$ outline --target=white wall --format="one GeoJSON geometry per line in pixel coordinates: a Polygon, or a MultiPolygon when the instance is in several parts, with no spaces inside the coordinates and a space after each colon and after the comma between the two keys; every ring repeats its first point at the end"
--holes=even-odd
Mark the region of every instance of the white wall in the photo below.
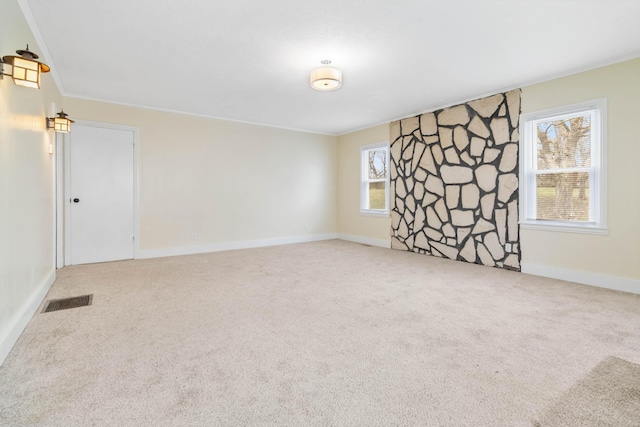
{"type": "Polygon", "coordinates": [[[526,87],[522,91],[522,113],[528,113],[600,98],[607,98],[607,196],[608,200],[607,207],[609,232],[607,236],[552,232],[526,229],[521,230],[523,272],[537,274],[638,293],[640,293],[640,192],[637,187],[640,182],[640,136],[638,122],[640,115],[640,58],[526,87]]]}
{"type": "Polygon", "coordinates": [[[153,257],[331,238],[336,237],[337,203],[337,137],[328,136],[138,108],[65,97],[65,110],[76,119],[132,126],[139,128],[139,231],[140,257],[153,257]]]}
{"type": "MultiPolygon", "coordinates": [[[[60,95],[50,74],[45,74],[42,79],[42,90],[37,90],[14,85],[10,77],[4,77],[0,82],[0,364],[4,359],[37,308],[55,278],[54,257],[54,156],[49,154],[49,144],[54,142],[55,133],[46,130],[46,119],[52,102],[60,103],[60,95]]],[[[13,55],[17,49],[24,49],[27,43],[34,53],[41,53],[18,5],[15,0],[3,0],[0,16],[0,56],[13,55]]]]}

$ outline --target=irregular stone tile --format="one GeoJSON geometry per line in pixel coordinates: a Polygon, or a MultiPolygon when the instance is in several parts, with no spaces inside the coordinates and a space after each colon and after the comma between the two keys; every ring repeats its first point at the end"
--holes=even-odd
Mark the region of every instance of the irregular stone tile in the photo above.
{"type": "Polygon", "coordinates": [[[456,209],[450,211],[452,225],[459,226],[465,227],[466,226],[470,226],[474,224],[474,218],[473,211],[456,209]]]}
{"type": "Polygon", "coordinates": [[[425,137],[424,140],[425,144],[430,145],[434,144],[439,142],[439,137],[438,135],[434,135],[434,136],[425,137]]]}
{"type": "Polygon", "coordinates": [[[500,109],[500,110],[498,114],[499,117],[503,117],[506,116],[507,113],[506,104],[503,104],[500,109]]]}
{"type": "Polygon", "coordinates": [[[461,199],[462,201],[462,207],[465,209],[474,209],[478,207],[479,203],[480,193],[478,187],[474,184],[467,184],[462,187],[461,199]]]}
{"type": "Polygon", "coordinates": [[[432,111],[431,113],[425,113],[420,116],[421,130],[422,134],[426,136],[429,135],[435,135],[438,131],[438,129],[435,115],[432,111]]]}
{"type": "Polygon", "coordinates": [[[423,143],[418,141],[414,143],[414,151],[412,159],[413,159],[412,168],[412,172],[415,172],[416,168],[418,167],[419,163],[418,159],[422,160],[421,159],[423,154],[427,146],[423,143]]]}
{"type": "Polygon", "coordinates": [[[485,233],[492,231],[496,229],[495,225],[481,218],[478,221],[473,228],[471,233],[474,235],[485,233]]]}
{"type": "Polygon", "coordinates": [[[429,206],[426,209],[426,213],[427,223],[430,227],[436,230],[440,230],[442,226],[442,223],[438,217],[433,207],[429,206]]]}
{"type": "Polygon", "coordinates": [[[518,229],[518,203],[517,199],[512,202],[508,204],[507,226],[508,238],[508,242],[519,242],[518,229]]]}
{"type": "Polygon", "coordinates": [[[458,207],[459,201],[460,191],[460,187],[456,185],[447,185],[445,193],[446,195],[446,204],[449,209],[454,209],[458,207]]]}
{"type": "Polygon", "coordinates": [[[515,129],[514,129],[511,135],[511,142],[519,142],[519,129],[517,128],[515,129]]]}
{"type": "Polygon", "coordinates": [[[442,222],[447,222],[449,221],[449,217],[448,210],[446,207],[444,199],[441,199],[436,202],[435,206],[435,210],[442,222]]]}
{"type": "Polygon", "coordinates": [[[465,105],[460,105],[452,107],[443,110],[438,114],[437,119],[439,125],[442,126],[465,125],[469,122],[469,115],[467,109],[465,105]]]}
{"type": "Polygon", "coordinates": [[[412,195],[408,195],[405,200],[405,204],[407,209],[411,212],[415,212],[416,206],[415,200],[412,195]]]}
{"type": "MultiPolygon", "coordinates": [[[[437,168],[433,157],[431,153],[431,149],[427,148],[420,159],[420,167],[424,169],[425,169],[433,174],[437,174],[437,168]]],[[[422,180],[424,179],[419,179],[422,180]]]]}
{"type": "Polygon", "coordinates": [[[396,180],[398,176],[397,167],[394,165],[392,165],[390,169],[390,179],[391,181],[395,181],[396,180]]]}
{"type": "Polygon", "coordinates": [[[499,166],[499,170],[506,173],[514,170],[517,165],[518,159],[518,145],[511,143],[504,146],[499,166]]]}
{"type": "Polygon", "coordinates": [[[424,227],[425,221],[426,218],[424,209],[420,207],[416,209],[415,213],[414,226],[413,225],[414,230],[420,230],[424,227]]]}
{"type": "Polygon", "coordinates": [[[414,243],[414,236],[412,233],[405,241],[405,243],[408,249],[411,250],[413,249],[414,243]]]}
{"type": "Polygon", "coordinates": [[[445,151],[445,157],[448,163],[453,164],[460,164],[460,159],[454,147],[452,147],[446,150],[445,151]]]}
{"type": "Polygon", "coordinates": [[[431,246],[437,250],[446,257],[450,259],[457,259],[458,253],[459,253],[458,249],[449,246],[441,243],[435,242],[431,242],[431,246]]]}
{"type": "Polygon", "coordinates": [[[486,141],[484,139],[476,137],[472,137],[471,142],[470,154],[475,157],[481,157],[484,151],[486,145],[486,141]]]}
{"type": "Polygon", "coordinates": [[[404,176],[405,178],[409,178],[412,176],[412,172],[411,161],[407,161],[404,165],[404,176]]]}
{"type": "Polygon", "coordinates": [[[391,245],[392,249],[406,250],[408,249],[407,246],[396,237],[392,237],[391,240],[391,245]]]}
{"type": "Polygon", "coordinates": [[[425,188],[430,192],[436,194],[440,196],[444,196],[444,188],[442,180],[433,175],[429,175],[426,180],[425,184],[425,188]]]}
{"type": "Polygon", "coordinates": [[[508,92],[506,95],[507,103],[511,125],[514,128],[518,128],[520,112],[521,91],[519,89],[508,92]]]}
{"type": "Polygon", "coordinates": [[[474,116],[469,125],[468,128],[469,131],[478,136],[485,139],[490,137],[490,131],[480,118],[479,116],[474,116]]]}
{"type": "Polygon", "coordinates": [[[433,145],[432,148],[432,152],[434,159],[438,165],[442,165],[444,158],[443,152],[441,147],[438,145],[433,145]]]}
{"type": "Polygon", "coordinates": [[[417,130],[418,130],[420,126],[419,121],[419,117],[411,117],[400,120],[400,123],[402,136],[411,135],[417,130]]]}
{"type": "Polygon", "coordinates": [[[443,224],[442,231],[446,237],[456,238],[456,233],[455,228],[449,223],[443,224]]]}
{"type": "Polygon", "coordinates": [[[440,169],[441,176],[443,181],[447,184],[462,184],[471,182],[473,179],[473,171],[471,168],[463,166],[455,166],[443,165],[440,169]]]}
{"type": "Polygon", "coordinates": [[[487,148],[484,153],[484,157],[483,162],[486,163],[490,163],[494,161],[499,156],[501,152],[499,149],[491,148],[487,148]]]}
{"type": "Polygon", "coordinates": [[[491,255],[483,243],[479,242],[477,244],[477,254],[480,259],[481,264],[492,267],[496,265],[491,255]]]}
{"type": "Polygon", "coordinates": [[[389,132],[389,141],[391,141],[391,145],[401,136],[400,129],[400,121],[395,121],[390,123],[389,132]]]}
{"type": "Polygon", "coordinates": [[[408,193],[412,193],[414,186],[415,181],[411,179],[405,181],[406,183],[407,191],[408,193]]]}
{"type": "Polygon", "coordinates": [[[496,232],[491,232],[486,235],[484,239],[484,243],[487,248],[495,261],[504,259],[505,253],[503,247],[500,243],[496,232]]]}
{"type": "Polygon", "coordinates": [[[398,197],[396,197],[395,200],[395,204],[396,208],[399,213],[403,214],[405,210],[405,207],[404,200],[398,197]]]}
{"type": "Polygon", "coordinates": [[[465,151],[460,154],[460,159],[465,163],[470,166],[475,166],[476,164],[475,160],[471,158],[467,152],[465,151]]]}
{"type": "Polygon", "coordinates": [[[469,106],[482,116],[482,117],[489,118],[495,113],[498,108],[502,103],[504,99],[504,94],[498,94],[491,96],[487,97],[477,100],[468,102],[469,106]]]}
{"type": "Polygon", "coordinates": [[[509,253],[512,252],[512,244],[510,243],[506,243],[505,247],[505,251],[509,253]]]}
{"type": "Polygon", "coordinates": [[[454,127],[453,135],[454,143],[458,150],[460,152],[464,151],[469,144],[470,143],[468,134],[465,128],[461,126],[454,127]]]}
{"type": "Polygon", "coordinates": [[[402,139],[402,148],[403,152],[409,145],[411,145],[414,140],[414,137],[412,136],[404,136],[402,139]]]}
{"type": "Polygon", "coordinates": [[[508,255],[504,262],[504,265],[511,267],[511,268],[519,270],[520,268],[520,263],[516,254],[511,254],[509,255],[508,255]]]}
{"type": "Polygon", "coordinates": [[[407,194],[404,182],[404,180],[396,180],[395,190],[395,194],[399,197],[401,198],[405,198],[407,194]]]}
{"type": "Polygon", "coordinates": [[[397,230],[399,226],[400,222],[400,219],[403,217],[396,211],[392,211],[391,214],[391,225],[392,229],[397,230]]]}
{"type": "Polygon", "coordinates": [[[415,170],[414,177],[417,181],[424,182],[426,179],[427,178],[427,174],[425,170],[419,168],[415,170]]]}
{"type": "Polygon", "coordinates": [[[459,244],[460,244],[469,236],[471,232],[471,228],[466,227],[462,227],[457,229],[457,239],[459,244]]]}
{"type": "Polygon", "coordinates": [[[391,144],[390,147],[390,152],[391,158],[395,159],[399,159],[401,157],[402,149],[402,144],[401,140],[397,140],[391,144]]]}
{"type": "Polygon", "coordinates": [[[490,125],[493,135],[493,139],[496,145],[501,145],[506,143],[510,141],[510,131],[508,121],[506,118],[496,118],[491,121],[490,125]]]}
{"type": "Polygon", "coordinates": [[[439,198],[437,195],[430,193],[426,192],[428,193],[425,193],[422,204],[422,207],[427,207],[425,206],[431,205],[436,202],[439,198]]]}
{"type": "Polygon", "coordinates": [[[496,180],[498,173],[497,169],[492,165],[481,165],[475,170],[476,180],[480,188],[486,192],[492,192],[496,187],[496,180]]]}
{"type": "Polygon", "coordinates": [[[416,183],[414,189],[414,197],[418,200],[422,200],[424,196],[424,185],[422,182],[416,181],[416,183]]]}
{"type": "Polygon", "coordinates": [[[457,245],[457,243],[456,239],[451,238],[447,238],[446,242],[447,246],[454,247],[458,246],[457,245]]]}
{"type": "Polygon", "coordinates": [[[453,144],[453,136],[452,129],[444,127],[440,127],[439,129],[440,145],[443,149],[445,149],[452,146],[453,144]]]}
{"type": "Polygon", "coordinates": [[[408,145],[407,145],[403,151],[402,159],[406,161],[413,159],[414,144],[414,140],[411,140],[408,145]]]}
{"type": "Polygon", "coordinates": [[[401,218],[399,226],[397,232],[397,236],[403,239],[406,239],[409,235],[408,226],[405,221],[404,218],[401,218]]]}
{"type": "Polygon", "coordinates": [[[507,213],[506,209],[495,209],[495,219],[496,227],[500,243],[505,246],[506,240],[506,225],[507,213]]]}
{"type": "Polygon", "coordinates": [[[424,231],[428,238],[432,240],[433,241],[438,241],[443,238],[443,234],[438,231],[432,229],[428,227],[425,227],[424,231]]]}
{"type": "Polygon", "coordinates": [[[500,175],[498,179],[498,200],[504,203],[508,202],[515,191],[518,187],[518,176],[514,173],[509,173],[511,174],[500,175]]]}
{"type": "Polygon", "coordinates": [[[423,231],[421,231],[415,236],[414,243],[413,242],[414,247],[423,248],[421,249],[429,250],[430,248],[427,237],[423,231]]]}
{"type": "Polygon", "coordinates": [[[475,243],[473,239],[468,239],[466,243],[462,249],[460,253],[461,257],[468,262],[473,263],[477,262],[476,261],[476,254],[475,243]]]}
{"type": "Polygon", "coordinates": [[[414,211],[412,211],[406,210],[404,216],[405,221],[408,225],[409,230],[409,234],[412,234],[414,228],[412,225],[414,222],[414,215],[411,213],[414,211]]]}
{"type": "Polygon", "coordinates": [[[433,248],[432,247],[431,255],[434,256],[439,257],[443,257],[442,254],[433,248]]]}

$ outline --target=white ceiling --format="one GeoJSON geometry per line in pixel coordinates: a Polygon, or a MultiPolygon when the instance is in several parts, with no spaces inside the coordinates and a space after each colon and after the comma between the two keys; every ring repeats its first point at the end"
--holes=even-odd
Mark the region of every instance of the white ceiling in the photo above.
{"type": "Polygon", "coordinates": [[[64,96],[80,97],[328,134],[340,134],[520,86],[635,57],[640,56],[640,0],[319,0],[120,0],[98,1],[76,0],[19,0],[41,44],[43,58],[50,66],[64,96]],[[309,72],[327,57],[344,73],[343,87],[336,92],[317,92],[309,87],[309,72]]]}

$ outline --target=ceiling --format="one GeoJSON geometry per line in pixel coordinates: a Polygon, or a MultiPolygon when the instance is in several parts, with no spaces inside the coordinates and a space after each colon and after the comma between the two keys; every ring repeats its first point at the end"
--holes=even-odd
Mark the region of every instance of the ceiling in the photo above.
{"type": "Polygon", "coordinates": [[[301,0],[124,0],[95,1],[79,0],[18,0],[41,46],[43,59],[50,65],[63,96],[79,97],[313,132],[337,135],[506,90],[630,58],[640,56],[640,0],[324,0],[317,2],[301,0]],[[309,87],[309,72],[326,58],[343,71],[343,87],[333,92],[317,92],[309,87]]]}

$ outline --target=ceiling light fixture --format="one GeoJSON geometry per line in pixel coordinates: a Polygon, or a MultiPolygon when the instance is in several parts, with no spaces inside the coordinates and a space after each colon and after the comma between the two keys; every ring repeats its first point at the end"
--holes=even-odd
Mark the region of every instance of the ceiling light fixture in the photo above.
{"type": "Polygon", "coordinates": [[[330,67],[331,61],[329,60],[323,60],[320,62],[324,65],[311,71],[310,78],[311,87],[316,90],[323,91],[331,91],[340,88],[342,84],[342,75],[341,71],[334,67],[330,67]]]}
{"type": "Polygon", "coordinates": [[[40,77],[41,73],[46,73],[50,71],[50,67],[45,64],[38,61],[39,56],[30,51],[28,44],[25,50],[17,50],[16,52],[19,56],[12,55],[4,56],[0,62],[0,78],[4,75],[11,76],[16,85],[40,89],[40,77]],[[2,68],[3,62],[12,65],[12,72],[9,74],[5,74],[2,68]]]}
{"type": "Polygon", "coordinates": [[[74,123],[74,120],[68,119],[68,115],[62,110],[55,116],[57,117],[47,118],[47,128],[52,129],[56,132],[61,133],[70,133],[71,123],[74,123]]]}

